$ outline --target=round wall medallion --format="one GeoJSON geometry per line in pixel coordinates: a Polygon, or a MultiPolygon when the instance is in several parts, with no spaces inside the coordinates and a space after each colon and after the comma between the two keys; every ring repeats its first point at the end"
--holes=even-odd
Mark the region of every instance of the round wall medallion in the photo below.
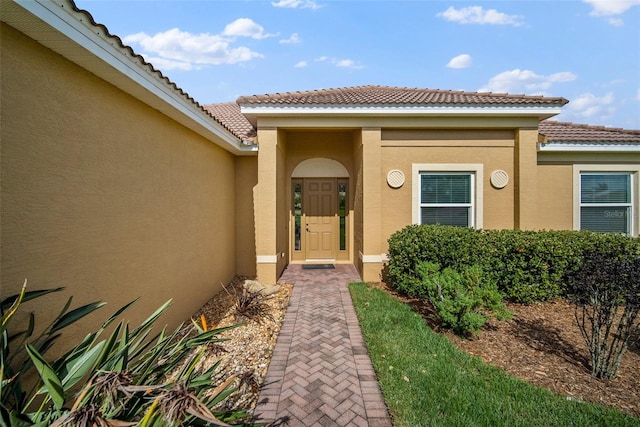
{"type": "Polygon", "coordinates": [[[388,172],[387,177],[387,181],[388,185],[392,188],[401,188],[405,181],[405,176],[403,172],[399,170],[395,169],[397,170],[392,170],[388,172]]]}
{"type": "Polygon", "coordinates": [[[509,181],[509,177],[507,173],[503,170],[497,170],[492,172],[491,176],[490,181],[493,187],[500,189],[504,188],[508,183],[509,181]]]}

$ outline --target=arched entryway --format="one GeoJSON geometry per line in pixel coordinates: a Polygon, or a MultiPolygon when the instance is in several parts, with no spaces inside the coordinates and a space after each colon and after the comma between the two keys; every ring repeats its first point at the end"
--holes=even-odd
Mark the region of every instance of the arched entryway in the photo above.
{"type": "Polygon", "coordinates": [[[337,262],[350,260],[349,190],[349,173],[343,164],[335,160],[327,158],[311,158],[300,162],[293,171],[291,177],[290,251],[292,262],[337,262]]]}

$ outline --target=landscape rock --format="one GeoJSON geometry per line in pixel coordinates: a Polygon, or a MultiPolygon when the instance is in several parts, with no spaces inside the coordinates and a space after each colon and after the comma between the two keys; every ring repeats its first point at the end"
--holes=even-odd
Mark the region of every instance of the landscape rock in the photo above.
{"type": "Polygon", "coordinates": [[[243,288],[248,292],[252,293],[259,292],[264,295],[267,296],[275,294],[279,291],[280,287],[279,285],[266,285],[254,280],[248,279],[244,281],[243,288]]]}

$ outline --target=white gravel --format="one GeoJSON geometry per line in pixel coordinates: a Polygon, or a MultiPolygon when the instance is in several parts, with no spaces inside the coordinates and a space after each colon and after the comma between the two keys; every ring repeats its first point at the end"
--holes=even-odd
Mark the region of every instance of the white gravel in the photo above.
{"type": "Polygon", "coordinates": [[[221,333],[220,337],[228,341],[208,345],[208,351],[202,363],[205,369],[220,360],[220,366],[212,384],[212,389],[234,373],[245,380],[236,380],[237,391],[224,402],[224,409],[246,409],[251,412],[255,407],[260,387],[263,383],[287,307],[293,286],[286,284],[280,285],[278,292],[263,300],[268,307],[269,316],[258,319],[254,319],[238,316],[235,308],[238,295],[242,293],[244,278],[238,277],[228,284],[225,289],[209,301],[193,315],[192,319],[202,325],[202,316],[204,316],[208,330],[243,323],[244,325],[221,333]]]}

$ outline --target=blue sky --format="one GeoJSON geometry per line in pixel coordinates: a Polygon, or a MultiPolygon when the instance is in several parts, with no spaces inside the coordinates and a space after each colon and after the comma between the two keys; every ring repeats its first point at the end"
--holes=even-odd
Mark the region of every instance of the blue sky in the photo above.
{"type": "Polygon", "coordinates": [[[640,0],[596,0],[428,1],[278,0],[274,1],[166,0],[113,1],[107,0],[75,0],[78,7],[89,11],[97,22],[101,23],[202,104],[233,101],[239,96],[247,95],[375,84],[379,85],[553,96],[561,96],[571,100],[557,120],[640,130],[640,0]]]}

